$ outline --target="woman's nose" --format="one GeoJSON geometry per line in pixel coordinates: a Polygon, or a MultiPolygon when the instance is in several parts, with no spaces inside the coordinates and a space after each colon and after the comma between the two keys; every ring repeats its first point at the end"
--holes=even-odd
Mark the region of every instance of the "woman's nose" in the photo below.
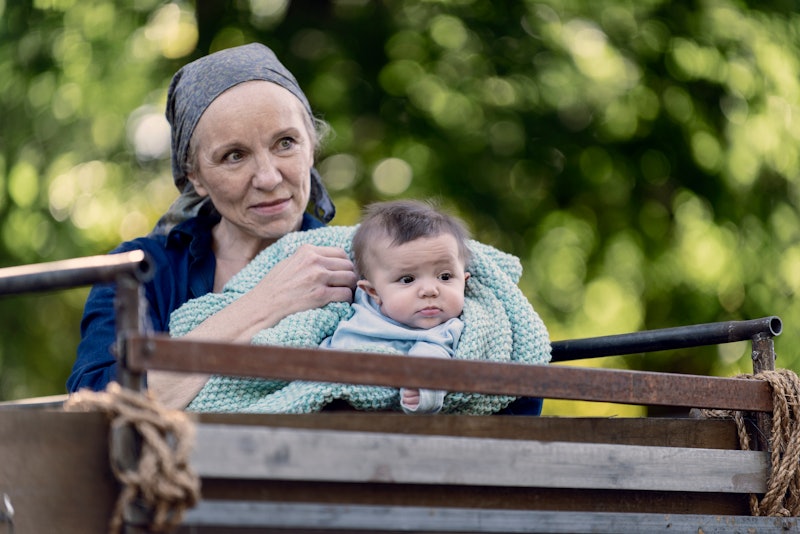
{"type": "Polygon", "coordinates": [[[281,173],[270,155],[263,155],[255,158],[255,168],[253,171],[252,182],[253,186],[257,188],[270,189],[274,188],[282,179],[281,173]]]}

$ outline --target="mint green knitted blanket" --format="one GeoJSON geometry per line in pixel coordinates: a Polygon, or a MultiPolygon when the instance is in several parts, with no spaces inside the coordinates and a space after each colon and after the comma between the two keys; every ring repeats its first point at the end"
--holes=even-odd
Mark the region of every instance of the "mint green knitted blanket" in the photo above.
{"type": "MultiPolygon", "coordinates": [[[[469,244],[472,255],[462,318],[465,326],[454,358],[544,364],[550,361],[550,340],[545,326],[517,285],[522,272],[520,261],[513,256],[473,240],[469,244]]],[[[318,411],[333,400],[342,399],[358,410],[399,409],[399,389],[386,387],[233,377],[213,376],[190,404],[188,410],[204,412],[291,413],[308,413],[318,411]]],[[[314,230],[288,234],[266,249],[227,283],[221,293],[211,293],[186,303],[171,315],[170,334],[174,337],[184,336],[213,314],[221,310],[255,286],[273,266],[296,251],[303,244],[343,247],[349,254],[351,237],[356,227],[331,226],[314,230]]],[[[323,307],[290,315],[271,328],[263,330],[253,337],[252,344],[315,348],[336,329],[337,324],[351,314],[349,303],[332,303],[323,307]]],[[[446,395],[442,412],[447,413],[489,414],[505,409],[516,397],[453,392],[446,395]]]]}

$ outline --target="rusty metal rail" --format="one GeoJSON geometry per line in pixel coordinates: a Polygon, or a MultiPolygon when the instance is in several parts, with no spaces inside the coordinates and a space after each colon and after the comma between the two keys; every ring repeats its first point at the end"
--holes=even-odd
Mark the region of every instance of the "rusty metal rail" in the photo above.
{"type": "Polygon", "coordinates": [[[134,251],[12,267],[0,269],[0,296],[65,289],[106,282],[114,282],[118,285],[115,303],[117,330],[117,341],[113,350],[120,364],[118,369],[117,378],[122,385],[131,389],[140,390],[144,388],[144,378],[142,374],[131,371],[126,364],[126,340],[129,335],[143,332],[146,312],[146,304],[143,295],[143,283],[152,278],[154,271],[152,264],[144,251],[134,251]]]}
{"type": "Polygon", "coordinates": [[[782,332],[782,321],[777,315],[752,320],[719,322],[653,330],[599,337],[559,341],[552,343],[552,358],[556,362],[615,355],[622,355],[719,344],[751,340],[758,336],[776,337],[782,332]]]}
{"type": "Polygon", "coordinates": [[[153,269],[145,253],[139,249],[131,252],[86,257],[52,262],[10,267],[0,269],[0,295],[11,295],[73,288],[96,283],[117,281],[120,276],[129,276],[140,282],[147,281],[153,274],[153,269]]]}
{"type": "Polygon", "coordinates": [[[281,379],[379,385],[394,387],[414,387],[489,394],[499,394],[631,404],[713,408],[765,412],[772,411],[772,396],[767,382],[751,380],[653,372],[507,363],[467,360],[427,358],[411,358],[395,355],[220,343],[174,339],[161,335],[129,338],[128,363],[134,372],[143,373],[148,369],[281,379]]]}

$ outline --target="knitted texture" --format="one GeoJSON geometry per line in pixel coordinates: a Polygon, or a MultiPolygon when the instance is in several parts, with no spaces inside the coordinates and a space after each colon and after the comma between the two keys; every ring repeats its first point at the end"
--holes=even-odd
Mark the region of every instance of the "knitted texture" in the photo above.
{"type": "MultiPolygon", "coordinates": [[[[517,285],[523,271],[518,258],[471,239],[468,245],[473,255],[467,269],[471,276],[468,280],[462,317],[465,326],[454,357],[461,359],[542,364],[550,362],[550,340],[545,326],[517,285]]],[[[207,412],[308,413],[318,411],[335,399],[343,399],[358,410],[399,410],[399,389],[387,387],[217,376],[212,376],[187,409],[195,411],[207,412]]],[[[211,293],[190,301],[171,314],[170,335],[180,338],[254,287],[277,263],[291,255],[303,244],[340,247],[349,252],[354,227],[332,226],[313,230],[288,234],[266,249],[227,283],[221,293],[211,293]]],[[[271,328],[260,331],[252,339],[252,344],[315,348],[333,332],[340,321],[349,317],[351,312],[349,303],[332,303],[322,307],[290,315],[271,328]]],[[[508,406],[516,397],[452,392],[446,395],[442,413],[492,414],[508,406]]]]}

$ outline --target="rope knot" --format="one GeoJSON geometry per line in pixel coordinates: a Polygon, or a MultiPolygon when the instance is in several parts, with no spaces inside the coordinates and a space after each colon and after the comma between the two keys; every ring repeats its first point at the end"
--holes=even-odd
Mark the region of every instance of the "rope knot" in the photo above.
{"type": "MultiPolygon", "coordinates": [[[[751,495],[750,502],[752,516],[800,516],[800,378],[792,371],[784,369],[762,371],[755,375],[740,375],[736,378],[764,380],[770,384],[773,396],[773,412],[769,438],[770,470],[767,482],[767,491],[760,500],[756,495],[751,495]]],[[[736,423],[741,450],[751,450],[751,437],[745,426],[745,415],[743,411],[729,410],[700,410],[705,417],[732,418],[736,423]]]]}
{"type": "Polygon", "coordinates": [[[200,481],[188,463],[194,436],[194,426],[185,412],[163,408],[148,392],[143,394],[122,388],[116,383],[111,383],[103,393],[82,390],[72,395],[63,408],[67,411],[100,411],[106,413],[111,420],[109,451],[112,472],[122,486],[110,523],[109,531],[114,534],[120,532],[125,518],[125,510],[132,504],[140,505],[149,513],[149,529],[155,532],[169,532],[180,524],[185,510],[194,506],[200,497],[200,481]]]}

